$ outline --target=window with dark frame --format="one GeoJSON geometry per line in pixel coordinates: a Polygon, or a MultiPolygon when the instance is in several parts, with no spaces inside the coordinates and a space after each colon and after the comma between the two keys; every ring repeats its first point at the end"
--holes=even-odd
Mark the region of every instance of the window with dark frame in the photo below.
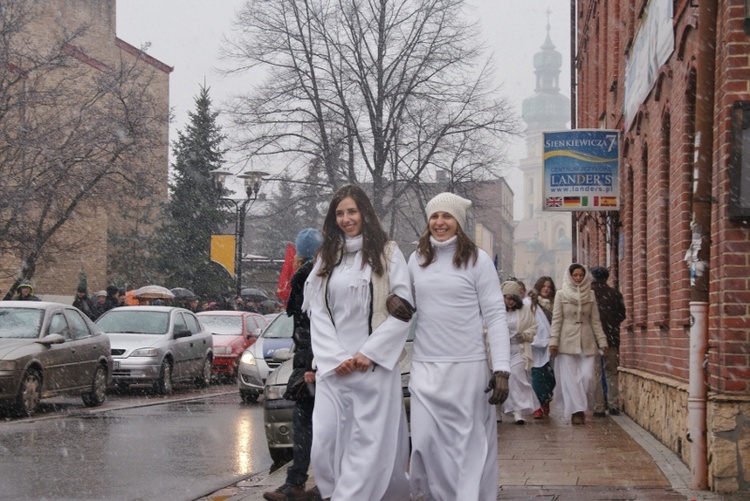
{"type": "Polygon", "coordinates": [[[733,106],[731,124],[731,136],[729,166],[730,185],[729,218],[735,220],[750,220],[750,101],[736,101],[733,106]]]}

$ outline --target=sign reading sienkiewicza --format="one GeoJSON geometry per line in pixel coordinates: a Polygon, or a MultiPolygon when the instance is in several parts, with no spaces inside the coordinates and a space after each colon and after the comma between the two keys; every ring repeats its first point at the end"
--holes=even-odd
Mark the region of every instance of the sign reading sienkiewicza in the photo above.
{"type": "Polygon", "coordinates": [[[543,193],[542,209],[548,211],[600,211],[619,210],[619,130],[585,129],[564,131],[543,133],[543,193]]]}

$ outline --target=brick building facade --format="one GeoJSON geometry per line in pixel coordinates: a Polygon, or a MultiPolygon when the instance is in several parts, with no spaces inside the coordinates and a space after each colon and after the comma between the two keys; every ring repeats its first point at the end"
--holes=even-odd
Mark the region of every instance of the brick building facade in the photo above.
{"type": "Polygon", "coordinates": [[[621,130],[620,185],[620,213],[606,224],[603,214],[590,213],[578,215],[578,261],[588,265],[610,265],[613,280],[624,294],[628,315],[622,327],[620,382],[625,412],[691,465],[695,483],[701,461],[706,467],[706,485],[716,492],[750,492],[750,265],[750,225],[742,205],[747,203],[749,123],[744,113],[750,100],[750,41],[745,30],[750,14],[741,0],[716,0],[696,2],[685,0],[577,0],[576,17],[577,127],[621,130]],[[692,458],[696,436],[690,436],[692,405],[704,405],[688,399],[692,378],[702,376],[691,363],[691,299],[703,271],[699,263],[685,260],[701,241],[694,238],[692,222],[701,200],[693,193],[699,183],[710,183],[710,244],[700,252],[708,254],[708,345],[704,368],[708,394],[705,403],[706,457],[692,458]],[[638,56],[636,42],[646,23],[671,8],[673,16],[668,26],[674,44],[665,61],[649,67],[651,79],[642,98],[633,103],[626,101],[636,85],[628,88],[626,69],[638,56]],[[710,175],[699,179],[700,128],[696,125],[701,103],[708,102],[699,91],[699,78],[711,64],[701,65],[701,48],[712,47],[715,39],[715,55],[706,59],[715,67],[707,76],[714,103],[708,113],[713,137],[709,145],[710,175]],[[705,13],[713,10],[716,16],[715,30],[705,13]],[[701,23],[708,34],[710,38],[702,38],[701,23]]]}
{"type": "MultiPolygon", "coordinates": [[[[146,54],[137,48],[118,38],[116,32],[116,0],[39,0],[24,3],[30,10],[28,29],[36,49],[45,50],[54,43],[62,29],[71,34],[85,25],[85,30],[75,41],[75,45],[69,44],[63,49],[70,59],[69,68],[77,74],[70,82],[85,82],[87,78],[93,81],[100,74],[128,67],[136,67],[142,86],[147,86],[149,106],[148,129],[149,147],[123,159],[129,171],[141,170],[148,174],[150,194],[148,198],[139,201],[143,210],[157,211],[160,203],[167,200],[167,186],[169,139],[169,78],[172,68],[146,54]]],[[[109,240],[112,231],[123,231],[134,222],[121,216],[118,205],[125,197],[133,197],[140,187],[136,186],[121,194],[122,200],[99,195],[94,191],[76,206],[75,211],[54,236],[55,252],[42,252],[32,279],[37,295],[50,300],[66,300],[73,297],[81,271],[86,274],[90,291],[102,290],[113,279],[108,260],[113,253],[122,253],[124,249],[114,249],[109,240]],[[58,250],[68,248],[69,252],[58,250]]],[[[4,272],[0,280],[0,288],[4,293],[14,281],[24,255],[0,255],[0,267],[4,272]]],[[[139,231],[151,231],[141,226],[139,231]]],[[[65,79],[60,72],[58,78],[65,79]]]]}

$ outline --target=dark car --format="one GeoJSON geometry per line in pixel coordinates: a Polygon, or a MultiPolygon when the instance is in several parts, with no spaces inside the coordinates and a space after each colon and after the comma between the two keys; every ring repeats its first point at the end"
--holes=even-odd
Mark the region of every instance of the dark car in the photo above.
{"type": "MultiPolygon", "coordinates": [[[[290,460],[292,456],[293,440],[293,432],[292,419],[295,402],[282,398],[287,389],[287,384],[293,368],[292,350],[285,350],[276,354],[276,364],[285,359],[282,364],[269,374],[265,382],[264,395],[264,418],[266,438],[272,460],[277,463],[290,460]]],[[[404,402],[408,420],[410,416],[410,396],[409,387],[411,359],[416,322],[412,321],[404,350],[399,360],[399,364],[404,402]]]]}
{"type": "Polygon", "coordinates": [[[94,323],[77,309],[67,305],[50,302],[4,301],[0,303],[0,400],[15,413],[21,415],[33,415],[37,409],[40,399],[61,395],[80,395],[85,406],[99,406],[105,401],[107,388],[112,372],[112,364],[109,339],[94,323]]]}

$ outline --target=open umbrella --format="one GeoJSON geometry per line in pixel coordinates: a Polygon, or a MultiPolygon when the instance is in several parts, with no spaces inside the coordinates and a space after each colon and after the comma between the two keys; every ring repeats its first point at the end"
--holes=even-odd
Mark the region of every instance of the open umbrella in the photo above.
{"type": "Polygon", "coordinates": [[[174,298],[181,299],[186,299],[195,298],[196,296],[192,291],[186,288],[176,287],[169,290],[174,294],[174,298]]]}
{"type": "Polygon", "coordinates": [[[140,299],[173,299],[175,296],[170,290],[165,287],[156,285],[147,285],[138,289],[133,293],[133,297],[140,299]]]}
{"type": "Polygon", "coordinates": [[[241,295],[243,299],[248,300],[255,302],[260,302],[269,299],[266,293],[260,289],[254,288],[245,288],[241,290],[241,295]]]}

